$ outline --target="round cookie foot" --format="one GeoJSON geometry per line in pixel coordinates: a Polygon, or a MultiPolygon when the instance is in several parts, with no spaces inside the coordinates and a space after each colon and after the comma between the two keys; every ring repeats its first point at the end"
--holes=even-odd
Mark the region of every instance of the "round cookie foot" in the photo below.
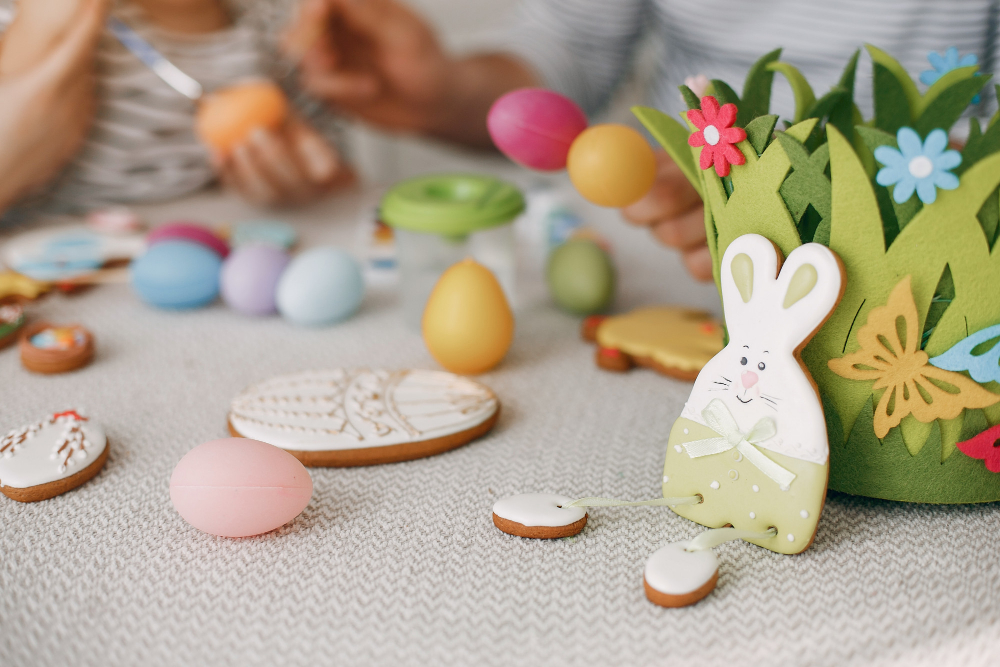
{"type": "Polygon", "coordinates": [[[493,521],[496,527],[504,532],[515,536],[536,539],[552,539],[569,537],[579,534],[586,525],[588,516],[585,510],[577,507],[565,508],[561,506],[570,503],[574,499],[554,494],[523,494],[502,499],[493,506],[493,521]]]}
{"type": "Polygon", "coordinates": [[[707,596],[716,586],[718,578],[718,563],[715,554],[710,550],[687,551],[690,542],[679,542],[666,545],[652,554],[647,562],[644,573],[644,587],[647,598],[653,603],[663,607],[673,608],[691,605],[707,596]]]}
{"type": "Polygon", "coordinates": [[[619,350],[612,348],[603,348],[599,347],[595,354],[596,365],[602,369],[614,372],[625,372],[629,370],[633,367],[633,363],[630,357],[619,350]]]}
{"type": "Polygon", "coordinates": [[[581,326],[581,336],[584,341],[592,343],[597,343],[597,331],[600,326],[607,318],[607,316],[601,315],[592,315],[584,319],[581,326]]]}

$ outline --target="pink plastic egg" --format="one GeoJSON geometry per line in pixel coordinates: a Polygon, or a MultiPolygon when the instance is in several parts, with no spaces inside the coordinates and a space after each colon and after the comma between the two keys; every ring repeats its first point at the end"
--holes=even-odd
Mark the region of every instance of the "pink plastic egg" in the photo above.
{"type": "Polygon", "coordinates": [[[298,516],[310,501],[313,487],[309,473],[297,459],[286,451],[260,441],[242,438],[228,438],[207,442],[189,451],[176,466],[170,480],[170,497],[174,506],[185,521],[204,532],[225,537],[243,537],[261,534],[278,528],[298,516]]]}
{"type": "Polygon", "coordinates": [[[153,229],[147,236],[147,241],[150,246],[160,242],[170,240],[181,240],[188,241],[202,245],[210,249],[224,259],[229,253],[229,247],[227,243],[208,228],[194,223],[180,221],[164,224],[153,229]]]}
{"type": "Polygon", "coordinates": [[[529,168],[544,171],[553,171],[565,168],[569,149],[576,137],[588,127],[587,118],[577,105],[567,97],[545,89],[526,88],[513,91],[499,98],[490,109],[487,120],[488,130],[497,148],[515,162],[529,168]]]}

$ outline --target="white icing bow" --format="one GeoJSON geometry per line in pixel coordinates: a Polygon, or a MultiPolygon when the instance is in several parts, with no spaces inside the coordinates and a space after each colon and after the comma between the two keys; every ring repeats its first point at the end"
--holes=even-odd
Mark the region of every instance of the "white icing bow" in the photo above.
{"type": "Polygon", "coordinates": [[[755,445],[777,435],[777,428],[773,419],[766,417],[761,419],[746,433],[742,432],[725,403],[719,399],[713,399],[702,412],[706,425],[721,436],[699,440],[683,444],[690,458],[697,458],[736,449],[751,463],[786,491],[796,475],[767,457],[755,445]]]}

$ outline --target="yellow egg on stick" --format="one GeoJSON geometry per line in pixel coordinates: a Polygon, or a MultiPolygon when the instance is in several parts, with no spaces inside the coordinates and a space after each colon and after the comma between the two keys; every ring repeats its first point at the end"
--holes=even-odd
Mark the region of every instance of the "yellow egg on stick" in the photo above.
{"type": "Polygon", "coordinates": [[[514,317],[499,283],[490,270],[471,259],[467,259],[452,266],[442,274],[429,297],[423,314],[422,327],[424,341],[432,356],[447,370],[459,374],[478,374],[488,371],[500,363],[510,346],[514,332],[514,317]]]}
{"type": "Polygon", "coordinates": [[[619,208],[630,205],[641,198],[650,190],[656,176],[656,161],[653,151],[643,136],[636,130],[620,124],[604,124],[591,127],[581,133],[571,145],[567,160],[567,169],[572,182],[583,197],[600,206],[619,208]]]}

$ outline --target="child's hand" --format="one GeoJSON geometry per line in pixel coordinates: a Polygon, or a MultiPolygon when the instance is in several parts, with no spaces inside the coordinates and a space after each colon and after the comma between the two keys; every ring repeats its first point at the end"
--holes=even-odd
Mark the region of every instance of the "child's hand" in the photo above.
{"type": "Polygon", "coordinates": [[[649,227],[652,233],[661,243],[679,250],[689,273],[699,281],[708,281],[713,279],[711,258],[707,245],[702,202],[700,197],[677,166],[665,151],[659,150],[657,154],[657,178],[650,192],[640,200],[622,210],[625,219],[634,224],[649,227]]]}
{"type": "Polygon", "coordinates": [[[293,116],[279,131],[255,130],[247,140],[233,149],[228,157],[213,156],[213,163],[223,183],[254,204],[265,206],[293,205],[306,203],[354,182],[356,177],[350,166],[343,162],[337,152],[324,137],[300,119],[293,116]]]}
{"type": "Polygon", "coordinates": [[[95,105],[94,63],[97,43],[103,28],[106,3],[101,0],[85,0],[77,18],[55,47],[34,64],[26,64],[20,73],[0,78],[0,205],[0,211],[26,194],[48,182],[76,153],[89,130],[95,105]]]}

